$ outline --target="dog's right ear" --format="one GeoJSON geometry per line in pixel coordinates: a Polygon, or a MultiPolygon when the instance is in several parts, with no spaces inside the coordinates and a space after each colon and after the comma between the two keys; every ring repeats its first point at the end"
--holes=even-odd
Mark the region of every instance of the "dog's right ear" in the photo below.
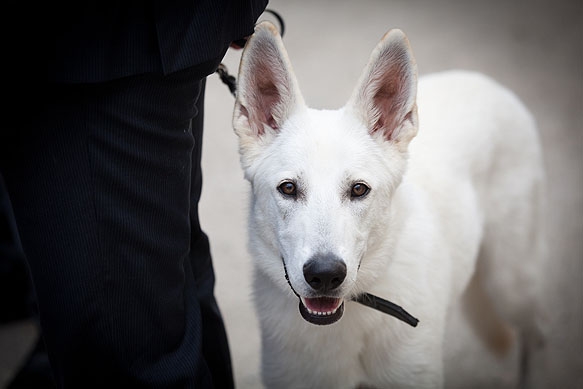
{"type": "Polygon", "coordinates": [[[266,137],[271,137],[276,134],[286,120],[298,109],[305,107],[298,85],[280,35],[274,25],[268,22],[262,22],[256,26],[254,34],[248,40],[241,58],[233,122],[236,134],[240,137],[241,153],[245,155],[249,153],[258,140],[262,139],[264,143],[266,137]]]}
{"type": "Polygon", "coordinates": [[[402,150],[406,150],[409,143],[417,133],[417,108],[416,104],[417,82],[417,66],[407,38],[402,31],[395,29],[388,32],[374,49],[348,105],[363,122],[368,129],[369,133],[378,139],[383,140],[395,145],[402,150]]]}

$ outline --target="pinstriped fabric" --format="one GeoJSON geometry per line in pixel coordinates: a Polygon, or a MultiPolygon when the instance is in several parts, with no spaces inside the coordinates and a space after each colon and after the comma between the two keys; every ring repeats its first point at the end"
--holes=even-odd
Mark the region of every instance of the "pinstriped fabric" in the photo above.
{"type": "MultiPolygon", "coordinates": [[[[202,118],[201,80],[219,63],[229,42],[251,33],[254,21],[264,9],[266,0],[194,0],[190,3],[160,0],[88,1],[63,4],[48,1],[26,26],[31,40],[20,43],[16,63],[33,63],[38,72],[27,72],[20,68],[11,73],[16,84],[27,78],[29,83],[15,86],[14,112],[0,140],[0,169],[8,190],[38,296],[40,316],[51,363],[59,387],[179,387],[184,388],[233,387],[227,338],[213,293],[214,278],[208,240],[198,224],[197,204],[201,190],[200,157],[202,118]],[[26,106],[26,117],[16,114],[26,106]]],[[[27,2],[16,2],[14,16],[28,15],[27,2]]]]}
{"type": "Polygon", "coordinates": [[[62,387],[174,387],[187,388],[232,387],[233,383],[226,334],[212,293],[214,282],[207,237],[200,231],[196,209],[190,202],[200,196],[200,142],[202,119],[201,76],[193,68],[167,76],[148,74],[102,84],[52,86],[42,98],[49,102],[45,109],[26,118],[10,140],[10,151],[1,143],[0,168],[11,196],[20,234],[35,283],[44,335],[57,382],[62,387]]]}
{"type": "Polygon", "coordinates": [[[230,42],[252,34],[254,22],[264,10],[267,1],[238,0],[234,1],[195,0],[180,0],[174,1],[174,7],[170,6],[168,2],[162,0],[155,2],[154,11],[163,69],[165,74],[178,70],[194,63],[201,63],[213,58],[222,57],[230,42]],[[177,18],[175,14],[175,8],[181,8],[186,13],[177,18]],[[179,2],[181,7],[176,7],[179,2]]]}
{"type": "MultiPolygon", "coordinates": [[[[90,0],[60,4],[51,2],[43,5],[42,16],[26,25],[32,40],[23,45],[47,51],[30,54],[35,63],[46,64],[46,75],[50,81],[79,83],[88,82],[100,82],[148,72],[160,72],[167,74],[221,58],[231,42],[251,34],[255,22],[266,6],[268,0],[127,0],[123,1],[105,0],[90,0]]],[[[29,15],[28,10],[22,9],[11,13],[29,15]]],[[[24,1],[20,7],[26,6],[24,1]]]]}

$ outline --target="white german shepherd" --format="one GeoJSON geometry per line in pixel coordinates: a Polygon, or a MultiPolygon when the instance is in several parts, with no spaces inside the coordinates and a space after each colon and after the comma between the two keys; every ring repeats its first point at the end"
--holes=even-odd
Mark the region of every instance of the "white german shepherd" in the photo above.
{"type": "Polygon", "coordinates": [[[537,266],[544,246],[540,228],[543,175],[541,153],[532,117],[513,94],[482,75],[464,72],[452,72],[425,77],[417,84],[417,66],[405,35],[399,30],[390,30],[376,47],[354,92],[345,107],[334,111],[309,109],[305,104],[279,34],[270,23],[260,23],[247,44],[241,62],[233,125],[239,138],[242,167],[252,187],[250,218],[250,248],[254,261],[254,297],[262,331],[262,379],[269,388],[439,387],[443,385],[444,335],[451,307],[461,303],[474,279],[492,300],[493,313],[519,330],[528,346],[540,335],[536,302],[537,266]],[[351,300],[366,292],[394,301],[420,319],[416,328],[351,300]]]}

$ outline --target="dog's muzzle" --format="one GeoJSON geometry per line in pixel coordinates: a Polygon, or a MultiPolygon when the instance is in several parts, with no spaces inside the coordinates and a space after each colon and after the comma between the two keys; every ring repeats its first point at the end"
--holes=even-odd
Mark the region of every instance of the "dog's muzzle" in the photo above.
{"type": "Polygon", "coordinates": [[[298,294],[292,286],[288,276],[285,261],[282,257],[286,279],[292,290],[299,297],[299,309],[300,313],[305,320],[313,324],[320,325],[326,325],[331,324],[337,321],[342,317],[344,310],[344,299],[335,296],[337,289],[343,282],[346,276],[346,264],[339,258],[332,254],[318,254],[309,259],[303,267],[304,278],[311,289],[312,296],[308,297],[303,297],[298,294]]]}

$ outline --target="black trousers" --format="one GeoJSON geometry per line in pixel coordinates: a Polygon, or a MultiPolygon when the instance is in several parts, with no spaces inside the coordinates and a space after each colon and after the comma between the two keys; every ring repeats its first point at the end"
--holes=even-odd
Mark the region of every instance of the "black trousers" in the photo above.
{"type": "Polygon", "coordinates": [[[197,208],[201,190],[201,157],[205,72],[192,68],[168,76],[146,74],[98,84],[50,85],[29,91],[17,101],[23,110],[13,110],[6,128],[0,130],[0,168],[11,200],[21,242],[29,264],[38,301],[41,325],[54,375],[59,387],[123,387],[230,388],[233,384],[229,352],[223,322],[213,294],[214,278],[208,240],[200,228],[197,208]]]}

